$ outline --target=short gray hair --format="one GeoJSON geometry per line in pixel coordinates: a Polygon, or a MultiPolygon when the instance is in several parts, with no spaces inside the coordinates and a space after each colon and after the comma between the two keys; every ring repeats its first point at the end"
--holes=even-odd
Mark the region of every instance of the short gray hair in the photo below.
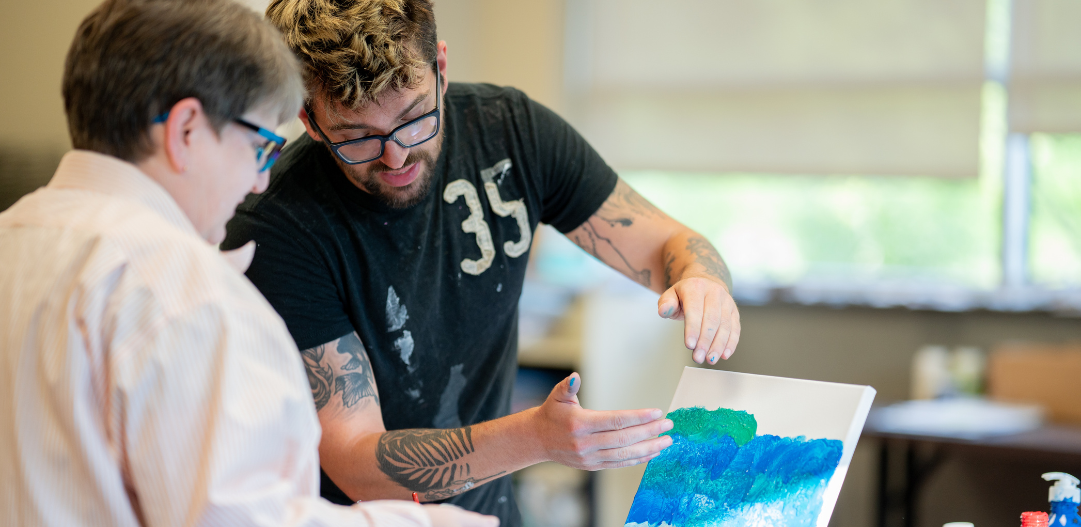
{"type": "Polygon", "coordinates": [[[66,59],[62,89],[71,140],[75,148],[95,151],[133,162],[152,154],[148,131],[156,117],[167,112],[179,100],[190,97],[198,99],[215,129],[220,132],[227,123],[258,107],[275,111],[281,123],[297,115],[305,95],[300,65],[276,29],[250,9],[230,0],[107,0],[84,19],[77,31],[66,59]]]}

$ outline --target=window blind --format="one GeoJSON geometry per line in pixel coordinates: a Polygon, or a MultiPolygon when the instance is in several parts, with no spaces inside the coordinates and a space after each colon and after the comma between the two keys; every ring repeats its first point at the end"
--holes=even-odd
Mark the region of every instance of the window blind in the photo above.
{"type": "Polygon", "coordinates": [[[566,22],[566,114],[615,168],[626,169],[658,169],[709,172],[910,175],[973,177],[978,173],[980,102],[983,71],[984,0],[819,0],[800,2],[785,0],[568,0],[566,22]]]}

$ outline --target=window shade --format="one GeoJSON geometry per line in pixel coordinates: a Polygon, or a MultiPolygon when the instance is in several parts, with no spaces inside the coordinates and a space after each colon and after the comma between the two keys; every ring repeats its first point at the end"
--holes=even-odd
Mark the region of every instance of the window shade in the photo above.
{"type": "Polygon", "coordinates": [[[1009,115],[1011,129],[1019,133],[1048,132],[1054,133],[1081,132],[1081,32],[1077,29],[1081,16],[1081,2],[1069,0],[1024,0],[1014,2],[1014,12],[1011,56],[1010,103],[1009,115]]]}
{"type": "Polygon", "coordinates": [[[786,0],[569,0],[567,6],[567,115],[615,168],[624,169],[664,169],[715,172],[759,172],[817,174],[886,174],[973,177],[977,174],[985,1],[981,0],[820,0],[801,2],[786,0]]]}

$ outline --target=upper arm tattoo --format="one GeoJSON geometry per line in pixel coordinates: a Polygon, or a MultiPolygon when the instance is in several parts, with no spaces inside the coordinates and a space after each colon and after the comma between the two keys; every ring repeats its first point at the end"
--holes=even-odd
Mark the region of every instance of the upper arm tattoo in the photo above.
{"type": "Polygon", "coordinates": [[[301,352],[311,388],[317,411],[321,410],[331,400],[332,396],[341,393],[341,399],[345,408],[351,408],[360,401],[369,397],[378,405],[379,401],[370,360],[362,343],[354,332],[340,338],[336,343],[336,353],[347,356],[347,362],[338,368],[333,367],[331,359],[325,352],[330,344],[321,345],[301,352]]]}
{"type": "Polygon", "coordinates": [[[350,373],[342,373],[335,380],[334,394],[341,392],[344,405],[349,408],[365,397],[371,397],[379,404],[378,396],[375,391],[374,374],[371,368],[371,364],[363,345],[355,333],[350,333],[339,340],[337,349],[338,353],[349,355],[349,361],[340,369],[350,373]]]}
{"type": "Polygon", "coordinates": [[[333,374],[329,365],[325,363],[324,359],[326,344],[301,351],[303,361],[313,396],[317,411],[322,409],[330,399],[331,393],[330,387],[333,381],[333,374]]]}
{"type": "Polygon", "coordinates": [[[600,260],[617,269],[616,262],[608,262],[600,254],[600,248],[612,251],[623,265],[623,271],[631,278],[646,287],[651,287],[651,271],[647,269],[636,269],[620,249],[608,238],[599,233],[597,226],[599,222],[607,223],[609,227],[630,227],[643,218],[655,217],[663,217],[663,213],[620,179],[615,188],[598,211],[579,227],[583,233],[571,236],[572,241],[600,260]]]}
{"type": "Polygon", "coordinates": [[[612,193],[606,201],[600,212],[615,215],[623,216],[628,227],[636,217],[663,216],[661,211],[638,193],[621,179],[612,193]]]}
{"type": "Polygon", "coordinates": [[[381,470],[396,483],[407,489],[423,494],[426,500],[440,500],[465,492],[486,481],[504,474],[505,472],[478,478],[472,477],[470,465],[464,457],[474,452],[470,426],[457,429],[411,429],[386,432],[380,438],[377,446],[376,455],[381,470]]]}
{"type": "MultiPolygon", "coordinates": [[[[580,227],[582,235],[572,235],[572,241],[601,261],[606,261],[601,256],[598,248],[598,244],[611,250],[623,264],[629,277],[646,287],[650,287],[651,281],[651,271],[647,269],[636,269],[612,241],[598,232],[594,223],[594,218],[590,218],[580,227]]],[[[615,268],[614,262],[604,262],[615,268]]],[[[624,226],[630,226],[629,220],[624,226]]],[[[601,221],[609,221],[602,218],[601,221]]]]}

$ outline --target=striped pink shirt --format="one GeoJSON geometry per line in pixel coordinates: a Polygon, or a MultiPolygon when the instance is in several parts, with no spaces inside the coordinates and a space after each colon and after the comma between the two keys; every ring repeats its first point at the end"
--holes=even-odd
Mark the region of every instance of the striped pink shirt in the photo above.
{"type": "Polygon", "coordinates": [[[252,285],[203,239],[167,192],[131,164],[96,153],[75,150],[66,155],[48,186],[27,196],[0,215],[0,525],[108,526],[287,525],[430,526],[427,513],[409,502],[374,502],[352,507],[335,506],[318,497],[320,428],[299,354],[282,321],[252,285]]]}

